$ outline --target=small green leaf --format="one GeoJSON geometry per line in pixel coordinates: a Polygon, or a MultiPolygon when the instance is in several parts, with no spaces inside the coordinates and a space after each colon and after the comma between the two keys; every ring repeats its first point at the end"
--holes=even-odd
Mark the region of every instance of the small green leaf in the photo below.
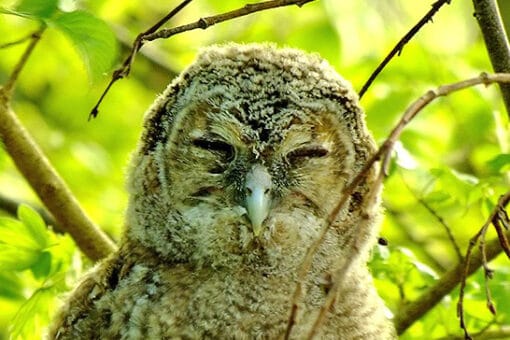
{"type": "Polygon", "coordinates": [[[40,215],[34,210],[27,205],[21,204],[18,209],[17,214],[19,219],[26,227],[28,231],[34,239],[38,244],[41,249],[46,248],[48,243],[48,231],[44,221],[40,215]]]}
{"type": "Polygon", "coordinates": [[[9,271],[3,271],[3,269],[0,273],[0,282],[3,282],[0,286],[0,297],[3,298],[15,300],[20,300],[24,299],[23,293],[24,285],[23,281],[13,272],[9,271]]]}
{"type": "Polygon", "coordinates": [[[52,288],[40,288],[33,293],[32,295],[23,305],[18,311],[13,320],[10,329],[10,333],[11,339],[33,339],[40,338],[41,334],[37,334],[41,331],[39,324],[46,324],[49,320],[49,316],[50,308],[54,308],[55,295],[52,288]]]}
{"type": "Polygon", "coordinates": [[[29,268],[35,264],[39,260],[40,251],[35,250],[12,245],[10,244],[0,244],[0,270],[10,270],[21,271],[29,268]]]}
{"type": "Polygon", "coordinates": [[[45,251],[41,252],[36,262],[30,268],[35,277],[39,279],[48,276],[51,270],[52,258],[51,252],[45,251]]]}
{"type": "Polygon", "coordinates": [[[3,217],[2,219],[0,216],[0,244],[8,244],[12,246],[26,248],[39,251],[40,247],[37,241],[33,239],[32,235],[24,224],[17,220],[10,218],[3,217]]]}
{"type": "Polygon", "coordinates": [[[505,171],[507,171],[510,167],[510,154],[500,154],[495,157],[489,161],[487,163],[487,167],[494,172],[499,173],[505,171]]]}
{"type": "Polygon", "coordinates": [[[83,11],[72,11],[74,12],[62,13],[50,21],[51,24],[66,35],[77,49],[81,56],[91,78],[95,79],[111,69],[117,54],[117,47],[115,35],[107,24],[93,15],[83,11]]]}
{"type": "Polygon", "coordinates": [[[42,20],[50,18],[57,10],[58,6],[58,0],[21,0],[19,4],[12,10],[4,8],[0,8],[0,13],[12,14],[15,15],[28,18],[33,18],[42,20]]]}
{"type": "Polygon", "coordinates": [[[18,13],[22,13],[31,16],[42,19],[49,18],[53,14],[54,14],[57,9],[58,5],[58,0],[22,0],[16,7],[14,11],[18,13]]]}

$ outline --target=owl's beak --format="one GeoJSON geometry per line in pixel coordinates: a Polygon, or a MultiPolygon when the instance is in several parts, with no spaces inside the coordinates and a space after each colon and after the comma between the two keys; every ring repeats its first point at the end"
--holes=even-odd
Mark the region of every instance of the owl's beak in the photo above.
{"type": "Polygon", "coordinates": [[[270,174],[264,166],[257,164],[252,167],[246,177],[245,188],[246,193],[245,200],[245,207],[247,211],[248,218],[250,219],[252,226],[253,234],[257,237],[262,233],[262,224],[269,214],[271,203],[271,195],[272,183],[270,174]]]}

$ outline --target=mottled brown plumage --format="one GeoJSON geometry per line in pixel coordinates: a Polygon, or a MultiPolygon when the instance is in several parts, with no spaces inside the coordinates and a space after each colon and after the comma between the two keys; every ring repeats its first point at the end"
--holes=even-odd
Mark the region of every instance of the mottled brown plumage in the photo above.
{"type": "MultiPolygon", "coordinates": [[[[119,251],[101,263],[86,276],[69,298],[51,328],[50,339],[152,339],[183,338],[275,339],[283,337],[290,312],[290,302],[304,254],[320,231],[328,214],[339,200],[343,188],[363,166],[374,150],[374,144],[365,127],[364,115],[350,86],[321,58],[295,50],[259,44],[242,45],[231,44],[205,49],[193,64],[178,77],[156,101],[146,116],[144,133],[134,155],[128,181],[130,197],[125,230],[119,251]]],[[[305,336],[324,301],[332,270],[346,261],[353,261],[325,325],[321,329],[321,338],[348,339],[390,339],[395,337],[393,327],[384,315],[384,307],[374,288],[365,263],[370,247],[374,244],[378,207],[367,200],[374,174],[370,173],[331,228],[317,253],[305,283],[306,295],[300,306],[296,325],[290,337],[298,339],[305,336]],[[349,253],[355,238],[360,243],[357,254],[349,253]]]]}

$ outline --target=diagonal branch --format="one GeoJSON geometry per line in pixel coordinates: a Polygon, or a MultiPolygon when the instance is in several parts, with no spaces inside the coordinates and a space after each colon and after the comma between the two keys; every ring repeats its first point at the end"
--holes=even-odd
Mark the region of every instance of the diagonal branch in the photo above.
{"type": "Polygon", "coordinates": [[[432,4],[432,8],[420,19],[418,23],[409,30],[401,39],[378,66],[370,76],[359,92],[359,98],[361,99],[373,82],[395,55],[400,55],[402,52],[404,47],[418,32],[427,22],[432,21],[433,16],[436,14],[443,5],[451,3],[451,0],[439,0],[432,4]]]}
{"type": "MultiPolygon", "coordinates": [[[[387,174],[391,158],[391,153],[394,146],[404,129],[409,123],[413,119],[429,104],[434,100],[442,96],[480,84],[488,85],[494,83],[510,83],[510,74],[494,74],[490,75],[484,73],[477,77],[439,87],[435,90],[430,90],[409,106],[398,123],[384,142],[355,177],[346,186],[339,201],[328,217],[316,241],[314,241],[308,250],[298,273],[298,277],[295,290],[291,299],[291,309],[286,331],[285,339],[289,338],[296,321],[299,302],[302,298],[303,292],[303,282],[312,265],[313,258],[319,247],[324,241],[326,235],[337,216],[344,207],[348,199],[367,175],[376,162],[381,161],[380,170],[378,176],[373,184],[374,188],[380,187],[384,179],[387,174]]],[[[315,323],[318,327],[322,322],[321,318],[326,318],[326,313],[320,313],[315,323]]],[[[417,319],[413,319],[410,323],[403,326],[398,324],[400,332],[404,330],[417,319]]],[[[320,309],[328,311],[331,306],[326,304],[320,309]]],[[[332,304],[335,299],[327,299],[327,304],[332,304]]],[[[342,272],[349,268],[339,268],[338,272],[342,272]]],[[[328,294],[336,294],[332,288],[328,294]]],[[[459,277],[456,277],[457,280],[455,284],[459,284],[459,277]]],[[[431,308],[437,302],[427,307],[431,308]]],[[[358,236],[364,234],[358,232],[358,236]]]]}
{"type": "Polygon", "coordinates": [[[32,36],[32,40],[27,47],[4,86],[0,88],[0,139],[17,167],[62,228],[69,232],[77,244],[86,255],[93,260],[97,260],[111,253],[115,248],[113,242],[88,218],[67,186],[27,131],[20,122],[10,106],[11,97],[18,77],[38,42],[46,26],[42,26],[38,32],[32,36]]]}
{"type": "MultiPolygon", "coordinates": [[[[480,250],[467,254],[466,259],[469,260],[469,263],[464,262],[460,263],[441,277],[436,283],[416,300],[401,308],[395,319],[395,323],[398,334],[401,334],[417,320],[436,305],[445,296],[461,282],[463,276],[468,277],[484,265],[484,261],[490,261],[500,254],[502,249],[499,237],[485,243],[485,254],[480,250]]],[[[505,236],[510,238],[510,231],[507,231],[505,236]]],[[[510,192],[504,195],[510,198],[510,192]]],[[[489,220],[494,216],[491,213],[489,220]]]]}

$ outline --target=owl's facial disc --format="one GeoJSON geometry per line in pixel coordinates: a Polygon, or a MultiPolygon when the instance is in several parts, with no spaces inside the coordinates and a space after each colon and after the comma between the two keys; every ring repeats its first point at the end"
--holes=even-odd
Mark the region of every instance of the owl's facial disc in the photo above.
{"type": "Polygon", "coordinates": [[[262,225],[269,213],[271,205],[271,195],[272,183],[270,174],[264,166],[256,164],[250,170],[246,177],[245,188],[246,192],[244,202],[248,217],[251,223],[254,236],[258,237],[263,229],[262,225]]]}

